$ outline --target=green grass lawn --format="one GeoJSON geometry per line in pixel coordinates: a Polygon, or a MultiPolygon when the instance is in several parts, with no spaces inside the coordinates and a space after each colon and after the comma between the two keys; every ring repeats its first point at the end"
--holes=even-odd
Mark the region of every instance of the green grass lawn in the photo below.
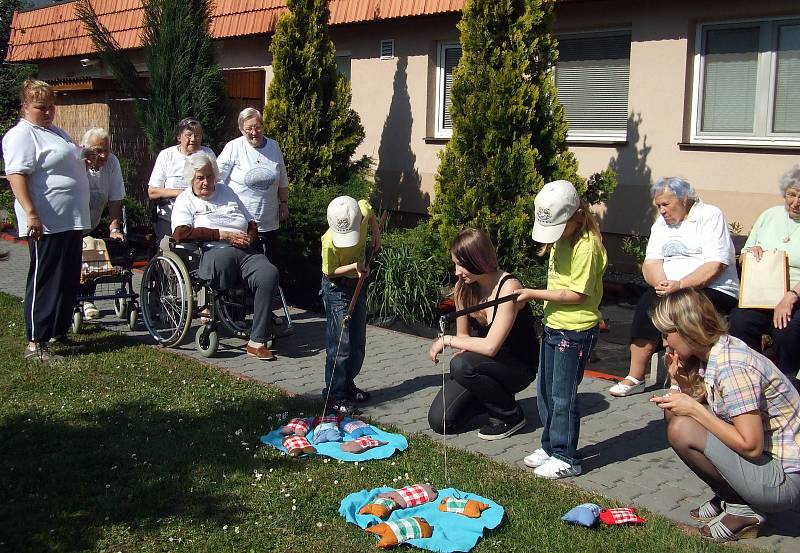
{"type": "MultiPolygon", "coordinates": [[[[259,437],[288,416],[317,413],[320,405],[289,396],[274,387],[240,379],[171,352],[141,345],[122,335],[91,328],[80,337],[86,347],[51,366],[21,360],[24,328],[19,300],[0,293],[0,473],[0,552],[103,551],[359,552],[375,550],[375,538],[344,522],[337,512],[340,500],[348,493],[366,488],[429,481],[444,488],[441,445],[422,435],[409,435],[409,450],[388,460],[354,464],[326,462],[321,458],[291,459],[259,443],[259,437]]],[[[558,517],[580,502],[613,503],[570,486],[537,479],[529,472],[494,462],[483,456],[453,450],[448,454],[450,485],[489,497],[506,507],[507,521],[477,545],[474,551],[565,552],[588,551],[721,551],[725,548],[689,536],[664,518],[646,513],[646,526],[587,529],[567,526],[558,517]]]]}

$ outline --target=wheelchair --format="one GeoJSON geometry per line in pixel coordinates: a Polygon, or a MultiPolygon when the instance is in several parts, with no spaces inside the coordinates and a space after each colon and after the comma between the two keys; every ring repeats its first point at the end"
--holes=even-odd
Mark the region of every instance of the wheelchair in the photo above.
{"type": "MultiPolygon", "coordinates": [[[[170,239],[168,249],[159,251],[148,263],[143,272],[140,293],[142,319],[149,333],[160,346],[174,347],[183,343],[191,329],[193,317],[200,314],[205,320],[195,332],[194,340],[197,351],[204,357],[213,357],[219,348],[220,330],[224,330],[229,336],[248,340],[253,309],[252,296],[244,289],[218,291],[211,288],[208,283],[199,277],[198,272],[204,248],[198,243],[176,243],[170,239]]],[[[281,333],[281,337],[293,333],[293,322],[282,290],[278,285],[273,306],[278,302],[282,309],[286,327],[281,333]]],[[[272,347],[272,340],[268,340],[267,347],[272,347]]]]}

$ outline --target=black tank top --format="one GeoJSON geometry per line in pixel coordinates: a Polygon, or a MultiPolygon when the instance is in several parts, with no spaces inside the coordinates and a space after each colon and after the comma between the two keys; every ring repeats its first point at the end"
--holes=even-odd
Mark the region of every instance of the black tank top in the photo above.
{"type": "MultiPolygon", "coordinates": [[[[501,352],[510,354],[522,361],[538,365],[538,338],[536,334],[534,318],[530,305],[526,304],[523,309],[518,311],[511,329],[500,349],[501,352]]],[[[492,323],[484,326],[474,317],[468,316],[469,325],[475,336],[486,338],[493,323],[499,306],[495,305],[491,317],[492,323]]],[[[502,285],[514,276],[509,274],[501,279],[497,287],[497,292],[494,299],[498,299],[502,285]]]]}

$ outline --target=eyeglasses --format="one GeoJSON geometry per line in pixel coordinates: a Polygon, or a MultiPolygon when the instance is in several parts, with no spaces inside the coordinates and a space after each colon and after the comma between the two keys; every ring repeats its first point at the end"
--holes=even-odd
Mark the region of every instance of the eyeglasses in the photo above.
{"type": "Polygon", "coordinates": [[[800,193],[798,191],[792,190],[787,190],[785,194],[784,195],[785,198],[791,202],[795,201],[796,200],[800,197],[800,193]]]}

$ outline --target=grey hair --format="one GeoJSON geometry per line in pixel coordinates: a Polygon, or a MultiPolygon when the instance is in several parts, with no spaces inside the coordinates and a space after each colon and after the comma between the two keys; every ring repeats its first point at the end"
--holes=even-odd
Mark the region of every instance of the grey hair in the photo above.
{"type": "Polygon", "coordinates": [[[782,195],[785,195],[788,188],[794,188],[800,191],[800,165],[795,165],[784,174],[779,180],[779,188],[782,195]]]}
{"type": "Polygon", "coordinates": [[[238,116],[238,127],[241,131],[245,122],[250,119],[256,117],[260,119],[263,117],[260,111],[256,109],[251,107],[247,107],[240,112],[238,116]]]}
{"type": "Polygon", "coordinates": [[[109,133],[104,128],[94,127],[87,130],[80,142],[80,146],[85,148],[90,146],[90,144],[94,139],[98,139],[106,141],[109,141],[109,133]]]}
{"type": "Polygon", "coordinates": [[[664,177],[655,182],[650,188],[650,194],[653,199],[667,188],[679,199],[687,199],[691,201],[697,201],[698,195],[688,181],[680,177],[664,177]]]}
{"type": "Polygon", "coordinates": [[[203,151],[201,151],[186,157],[184,164],[183,175],[184,182],[187,187],[191,188],[194,177],[197,172],[209,166],[212,167],[214,178],[214,182],[216,183],[219,177],[219,170],[216,162],[203,151]]]}

